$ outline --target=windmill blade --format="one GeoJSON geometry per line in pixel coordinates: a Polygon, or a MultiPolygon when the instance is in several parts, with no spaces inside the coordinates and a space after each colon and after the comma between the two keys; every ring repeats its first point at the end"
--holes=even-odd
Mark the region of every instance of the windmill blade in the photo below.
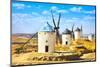
{"type": "Polygon", "coordinates": [[[72,27],[72,33],[74,28],[74,23],[72,27]]]}
{"type": "Polygon", "coordinates": [[[50,25],[48,22],[46,23],[49,25],[50,25]]]}
{"type": "Polygon", "coordinates": [[[37,33],[37,31],[30,39],[25,42],[25,44],[29,42],[37,33]]]}
{"type": "Polygon", "coordinates": [[[61,15],[61,13],[59,13],[59,15],[57,27],[59,28],[60,21],[61,15]]]}
{"type": "Polygon", "coordinates": [[[22,47],[23,48],[34,36],[39,32],[36,32],[31,38],[26,41],[22,47]]]}
{"type": "Polygon", "coordinates": [[[54,26],[56,29],[56,26],[53,14],[52,10],[51,9],[51,13],[54,26]]]}
{"type": "Polygon", "coordinates": [[[82,28],[82,24],[81,27],[81,33],[83,29],[82,28]]]}

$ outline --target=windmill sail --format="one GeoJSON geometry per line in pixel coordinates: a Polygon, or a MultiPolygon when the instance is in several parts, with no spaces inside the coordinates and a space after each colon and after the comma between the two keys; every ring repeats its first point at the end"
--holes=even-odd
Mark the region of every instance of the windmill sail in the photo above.
{"type": "Polygon", "coordinates": [[[36,33],[32,35],[32,37],[25,42],[22,47],[23,49],[25,45],[31,41],[29,40],[33,40],[31,39],[39,32],[36,32],[36,33]]]}
{"type": "Polygon", "coordinates": [[[61,43],[61,40],[59,32],[59,27],[61,15],[60,13],[59,16],[58,20],[57,25],[56,25],[52,11],[51,11],[53,23],[54,25],[54,30],[56,33],[56,42],[58,45],[58,42],[61,43]]]}
{"type": "Polygon", "coordinates": [[[61,43],[61,39],[59,31],[59,27],[61,16],[61,12],[59,15],[57,26],[57,38],[59,42],[60,43],[61,43]]]}
{"type": "Polygon", "coordinates": [[[56,28],[56,26],[54,18],[52,11],[51,10],[52,20],[53,20],[54,28],[56,28]]]}
{"type": "Polygon", "coordinates": [[[57,27],[59,27],[61,15],[61,14],[60,12],[59,17],[57,27]]]}

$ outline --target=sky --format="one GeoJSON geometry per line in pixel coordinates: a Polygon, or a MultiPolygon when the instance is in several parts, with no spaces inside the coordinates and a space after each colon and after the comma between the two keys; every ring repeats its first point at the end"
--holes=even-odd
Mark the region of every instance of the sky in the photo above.
{"type": "Polygon", "coordinates": [[[86,34],[95,33],[95,25],[96,21],[95,23],[96,16],[95,18],[96,13],[95,15],[96,9],[95,11],[96,7],[94,6],[78,5],[66,4],[62,4],[48,3],[32,2],[25,2],[13,1],[12,4],[12,33],[34,33],[39,31],[43,25],[45,25],[46,22],[50,22],[48,23],[51,24],[53,26],[54,26],[52,20],[51,12],[50,12],[52,9],[54,16],[54,18],[57,24],[58,18],[59,13],[61,13],[60,27],[60,33],[62,33],[67,27],[70,31],[71,29],[73,24],[75,25],[74,30],[78,27],[80,28],[82,24],[83,29],[83,33],[86,34]]]}

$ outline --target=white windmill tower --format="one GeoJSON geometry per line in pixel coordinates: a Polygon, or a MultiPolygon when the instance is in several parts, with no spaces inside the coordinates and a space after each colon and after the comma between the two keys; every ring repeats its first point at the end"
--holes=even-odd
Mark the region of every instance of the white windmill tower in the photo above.
{"type": "Polygon", "coordinates": [[[93,34],[89,34],[88,36],[88,40],[93,41],[94,39],[94,35],[93,34]]]}
{"type": "Polygon", "coordinates": [[[62,37],[62,45],[70,45],[72,41],[72,32],[69,30],[67,29],[63,32],[62,37]]]}
{"type": "Polygon", "coordinates": [[[80,30],[77,26],[77,28],[74,32],[75,40],[77,40],[81,38],[81,28],[80,30]]]}
{"type": "Polygon", "coordinates": [[[47,22],[40,30],[38,33],[38,52],[41,53],[46,53],[46,52],[50,53],[54,52],[54,46],[56,42],[56,33],[54,31],[52,26],[47,22]]]}

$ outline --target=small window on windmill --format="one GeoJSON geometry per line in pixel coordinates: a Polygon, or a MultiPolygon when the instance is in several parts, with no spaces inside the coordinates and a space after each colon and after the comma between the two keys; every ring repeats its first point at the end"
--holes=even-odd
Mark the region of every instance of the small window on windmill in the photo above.
{"type": "Polygon", "coordinates": [[[48,40],[46,40],[46,43],[48,43],[48,40]]]}

